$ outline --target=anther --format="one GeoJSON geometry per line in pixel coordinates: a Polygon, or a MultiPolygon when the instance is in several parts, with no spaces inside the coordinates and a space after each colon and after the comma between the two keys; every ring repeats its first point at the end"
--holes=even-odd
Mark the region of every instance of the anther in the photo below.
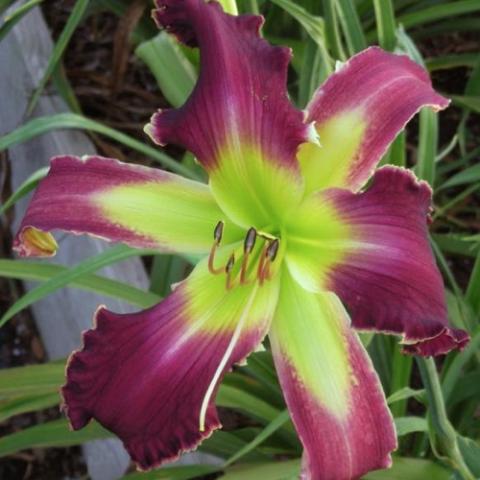
{"type": "Polygon", "coordinates": [[[219,221],[216,226],[214,230],[214,244],[213,244],[209,255],[208,264],[209,271],[213,274],[219,274],[223,272],[225,268],[215,268],[214,263],[215,256],[217,248],[220,244],[222,238],[224,226],[224,221],[219,221]]]}
{"type": "Polygon", "coordinates": [[[228,260],[226,265],[225,268],[225,273],[229,274],[232,270],[235,263],[235,257],[233,253],[232,253],[228,260]]]}
{"type": "Polygon", "coordinates": [[[268,259],[272,262],[274,261],[277,255],[279,248],[279,240],[275,238],[268,246],[266,252],[268,259]]]}
{"type": "Polygon", "coordinates": [[[225,267],[226,279],[226,289],[229,290],[233,287],[232,276],[232,272],[235,262],[235,257],[233,253],[232,254],[229,258],[225,267]]]}
{"type": "Polygon", "coordinates": [[[216,226],[214,230],[214,239],[217,245],[219,245],[221,241],[223,235],[224,223],[223,221],[219,221],[216,226]]]}
{"type": "Polygon", "coordinates": [[[248,231],[244,241],[244,255],[242,261],[241,269],[240,274],[240,284],[244,285],[249,283],[247,279],[247,275],[248,263],[250,254],[253,250],[256,242],[257,234],[256,230],[252,226],[248,231]]]}
{"type": "Polygon", "coordinates": [[[261,262],[259,266],[259,271],[258,276],[260,285],[262,285],[265,280],[269,280],[271,277],[271,272],[270,265],[275,259],[277,255],[279,248],[279,240],[275,239],[268,244],[265,249],[262,255],[261,262]]]}
{"type": "Polygon", "coordinates": [[[251,253],[255,245],[257,236],[257,232],[253,227],[248,230],[248,231],[244,241],[244,253],[247,254],[251,253]]]}

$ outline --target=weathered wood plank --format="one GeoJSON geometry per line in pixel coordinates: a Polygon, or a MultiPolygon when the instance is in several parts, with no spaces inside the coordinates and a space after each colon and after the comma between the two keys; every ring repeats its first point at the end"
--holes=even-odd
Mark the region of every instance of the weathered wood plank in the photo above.
{"type": "MultiPolygon", "coordinates": [[[[23,123],[25,110],[31,93],[41,76],[52,49],[51,37],[40,11],[36,9],[26,16],[0,45],[0,135],[12,130],[23,123]]],[[[90,328],[93,313],[98,304],[105,304],[112,310],[121,312],[132,311],[131,307],[119,301],[82,291],[66,289],[35,304],[32,309],[49,357],[53,359],[65,357],[80,344],[80,332],[90,328]]],[[[12,181],[14,189],[33,172],[48,163],[50,157],[59,154],[73,154],[80,155],[94,153],[95,149],[85,134],[72,131],[55,131],[14,148],[8,152],[12,169],[12,181]]],[[[129,463],[129,457],[119,440],[94,441],[83,447],[89,472],[93,480],[112,480],[121,477],[129,463]]],[[[59,239],[60,250],[54,261],[67,265],[72,265],[109,247],[105,243],[95,239],[64,236],[59,239]]],[[[147,276],[140,259],[132,259],[104,269],[103,274],[144,288],[148,285],[147,276]]],[[[55,93],[48,92],[40,100],[33,116],[59,113],[68,109],[55,93]]],[[[18,203],[15,213],[17,225],[26,206],[26,201],[18,203]]],[[[25,288],[30,289],[33,284],[27,283],[25,288]]]]}
{"type": "MultiPolygon", "coordinates": [[[[41,78],[52,49],[52,39],[39,9],[33,9],[0,45],[0,135],[13,130],[25,121],[24,114],[30,96],[34,87],[41,78]]],[[[105,304],[112,310],[119,312],[133,311],[132,307],[122,302],[78,290],[66,289],[35,304],[32,309],[49,357],[53,359],[65,357],[80,345],[80,333],[90,327],[92,315],[98,304],[105,304]]],[[[52,156],[60,154],[82,155],[95,153],[95,148],[84,133],[68,130],[52,132],[8,150],[12,171],[12,182],[14,189],[33,172],[45,165],[52,156]]],[[[129,463],[129,457],[118,439],[91,442],[83,447],[90,475],[93,480],[113,480],[122,476],[129,463]]],[[[74,265],[83,259],[105,250],[109,246],[96,239],[64,235],[57,238],[60,248],[54,261],[67,265],[74,265]]],[[[148,284],[148,278],[140,259],[131,259],[102,270],[102,274],[145,288],[148,284]]],[[[40,116],[68,111],[67,107],[56,93],[49,90],[41,97],[33,116],[40,116]]],[[[210,455],[192,452],[183,456],[177,463],[182,464],[209,463],[220,464],[219,459],[210,455]]],[[[16,228],[25,210],[28,198],[16,205],[16,228]]],[[[30,289],[33,285],[27,282],[25,288],[30,289]]]]}

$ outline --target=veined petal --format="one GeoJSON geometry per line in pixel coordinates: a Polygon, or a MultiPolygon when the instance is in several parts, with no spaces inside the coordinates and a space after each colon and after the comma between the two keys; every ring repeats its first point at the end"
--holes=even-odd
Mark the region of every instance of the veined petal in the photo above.
{"type": "Polygon", "coordinates": [[[374,171],[375,167],[390,144],[410,119],[421,107],[428,106],[435,110],[446,108],[450,102],[436,93],[433,89],[426,71],[407,57],[388,53],[377,47],[371,47],[353,57],[337,72],[330,77],[317,91],[308,107],[308,121],[315,121],[321,147],[314,144],[304,144],[299,153],[299,160],[305,177],[307,193],[326,187],[343,187],[355,191],[362,187],[374,171]]]}
{"type": "Polygon", "coordinates": [[[263,21],[262,17],[246,15],[236,17],[224,13],[217,2],[207,3],[203,0],[157,0],[158,9],[153,13],[158,25],[177,35],[187,45],[200,47],[201,68],[198,82],[191,96],[182,108],[158,112],[146,128],[153,140],[160,144],[172,143],[181,145],[194,153],[200,162],[209,171],[211,188],[221,207],[238,223],[245,227],[253,225],[264,226],[282,216],[283,212],[299,203],[302,192],[302,181],[296,155],[298,145],[307,140],[308,132],[303,113],[293,107],[287,98],[286,83],[287,69],[291,54],[290,49],[271,46],[258,35],[263,21]]]}
{"type": "Polygon", "coordinates": [[[295,278],[310,290],[328,290],[336,292],[349,310],[354,328],[402,335],[405,352],[426,355],[444,354],[454,348],[463,348],[469,339],[465,331],[449,328],[443,283],[429,245],[427,222],[431,201],[431,190],[426,182],[418,181],[411,171],[395,167],[383,167],[376,172],[371,186],[365,192],[356,194],[347,190],[331,189],[311,195],[301,207],[295,218],[291,221],[286,262],[295,278]]]}
{"type": "Polygon", "coordinates": [[[390,467],[391,463],[390,452],[396,448],[396,438],[392,418],[386,404],[383,392],[371,362],[355,332],[350,329],[348,316],[334,293],[312,293],[305,290],[286,273],[283,277],[278,305],[269,335],[275,362],[288,407],[304,448],[302,479],[352,480],[357,478],[371,470],[390,467]]]}
{"type": "MultiPolygon", "coordinates": [[[[218,207],[207,186],[160,170],[122,163],[116,160],[95,156],[87,157],[61,156],[53,159],[47,176],[40,184],[29,206],[14,243],[14,249],[24,256],[38,255],[43,256],[54,255],[57,246],[49,232],[57,229],[79,234],[85,233],[142,248],[156,248],[169,251],[195,253],[207,253],[213,242],[213,231],[218,221],[225,220],[225,215],[218,207]]],[[[225,228],[225,243],[241,237],[241,233],[235,225],[228,223],[225,228]]]]}
{"type": "Polygon", "coordinates": [[[74,429],[82,429],[92,417],[120,437],[133,459],[141,469],[149,469],[176,458],[184,451],[193,449],[216,429],[221,427],[214,403],[217,388],[223,376],[234,364],[242,361],[263,339],[269,327],[278,297],[278,281],[266,282],[261,288],[257,284],[237,287],[227,292],[223,276],[211,276],[204,261],[197,267],[189,278],[178,286],[169,297],[153,308],[134,314],[121,315],[112,313],[102,307],[96,312],[94,329],[84,333],[84,349],[73,354],[67,368],[67,384],[62,388],[67,414],[74,429]]]}

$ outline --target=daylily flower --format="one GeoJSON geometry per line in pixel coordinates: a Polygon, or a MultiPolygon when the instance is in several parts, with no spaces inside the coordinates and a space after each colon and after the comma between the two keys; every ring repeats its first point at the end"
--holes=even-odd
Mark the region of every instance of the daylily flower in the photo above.
{"type": "Polygon", "coordinates": [[[146,130],[157,144],[175,143],[191,151],[209,174],[209,186],[168,173],[95,156],[82,158],[64,156],[53,159],[49,174],[36,191],[14,243],[21,255],[53,255],[57,247],[50,230],[85,233],[137,247],[205,256],[186,279],[161,303],[140,313],[119,315],[100,307],[95,314],[95,327],[84,334],[84,347],[70,358],[63,393],[67,414],[74,429],[80,429],[94,418],[121,438],[133,458],[143,470],[155,467],[195,447],[221,425],[213,401],[224,374],[255,350],[268,334],[285,399],[304,448],[303,479],[352,479],[374,469],[389,467],[397,438],[377,375],[354,329],[401,335],[404,352],[422,355],[442,354],[467,344],[467,333],[448,327],[443,285],[427,239],[427,221],[431,200],[431,189],[406,169],[389,166],[373,171],[393,138],[422,106],[444,109],[449,102],[433,91],[426,71],[408,59],[372,47],[354,57],[320,87],[304,113],[294,108],[286,95],[286,75],[291,53],[287,48],[273,47],[259,37],[262,17],[225,15],[218,3],[199,0],[156,0],[155,21],[188,45],[201,48],[201,71],[195,90],[182,108],[156,112],[146,130]],[[311,142],[317,132],[321,145],[311,142]]]}

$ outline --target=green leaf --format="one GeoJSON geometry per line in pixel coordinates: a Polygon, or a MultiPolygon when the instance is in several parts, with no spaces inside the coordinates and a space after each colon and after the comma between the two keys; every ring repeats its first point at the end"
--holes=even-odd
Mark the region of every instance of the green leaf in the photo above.
{"type": "Polygon", "coordinates": [[[22,198],[35,188],[38,184],[47,174],[49,170],[49,167],[45,167],[36,171],[27,178],[18,188],[7,200],[3,205],[0,205],[0,216],[8,209],[15,204],[18,200],[22,198]]]}
{"type": "Polygon", "coordinates": [[[419,134],[419,142],[417,156],[416,172],[419,178],[427,181],[430,185],[434,185],[435,179],[435,162],[437,154],[438,140],[438,118],[437,113],[425,108],[420,111],[419,134]]]}
{"type": "Polygon", "coordinates": [[[461,185],[476,183],[480,181],[480,164],[476,164],[459,172],[451,177],[445,182],[441,186],[442,189],[445,188],[455,187],[461,185]]]}
{"type": "Polygon", "coordinates": [[[475,401],[476,399],[480,398],[480,371],[476,371],[464,375],[458,379],[454,389],[449,397],[447,404],[454,414],[455,412],[454,406],[458,408],[458,404],[466,400],[471,399],[475,401]]]}
{"type": "Polygon", "coordinates": [[[443,397],[448,402],[450,397],[463,370],[466,364],[477,354],[480,347],[480,327],[477,327],[476,331],[472,333],[470,342],[465,349],[457,354],[449,366],[443,379],[442,385],[443,397]]]}
{"type": "MultiPolygon", "coordinates": [[[[247,441],[243,438],[240,438],[240,434],[244,432],[238,428],[237,430],[230,432],[220,430],[216,432],[202,443],[199,448],[203,452],[211,454],[223,459],[230,457],[247,445],[247,441]]],[[[269,459],[258,451],[248,454],[248,461],[259,461],[269,459]]]]}
{"type": "Polygon", "coordinates": [[[414,398],[424,403],[424,399],[425,389],[413,389],[409,387],[405,387],[396,391],[391,395],[387,399],[387,404],[391,405],[399,401],[414,398]]]}
{"type": "Polygon", "coordinates": [[[21,397],[27,398],[36,395],[45,395],[57,393],[60,387],[65,382],[65,367],[66,359],[39,365],[30,365],[26,366],[2,369],[0,371],[0,401],[12,400],[21,397]]]}
{"type": "Polygon", "coordinates": [[[436,244],[445,252],[460,255],[464,255],[470,257],[476,257],[480,249],[480,245],[472,239],[469,239],[462,235],[448,233],[450,234],[433,234],[432,237],[436,244]]]}
{"type": "Polygon", "coordinates": [[[480,478],[480,444],[472,439],[458,435],[458,444],[463,457],[470,470],[475,476],[475,478],[480,478]]]}
{"type": "Polygon", "coordinates": [[[133,256],[145,255],[157,253],[151,250],[136,250],[124,245],[118,245],[97,255],[91,257],[81,262],[75,266],[64,271],[42,284],[29,291],[12,305],[3,315],[0,320],[0,327],[2,326],[16,314],[42,298],[67,285],[81,276],[95,271],[108,265],[115,263],[133,256]]]}
{"type": "Polygon", "coordinates": [[[0,423],[3,422],[13,416],[29,412],[31,412],[51,407],[59,404],[60,398],[57,393],[49,393],[47,394],[38,394],[26,397],[20,397],[14,398],[4,401],[0,401],[0,423]]]}
{"type": "Polygon", "coordinates": [[[187,480],[214,473],[218,470],[218,467],[207,465],[187,465],[185,466],[163,467],[150,472],[138,472],[127,475],[121,478],[121,480],[187,480]]]}
{"type": "Polygon", "coordinates": [[[474,67],[478,60],[478,53],[463,53],[461,54],[456,54],[432,57],[425,60],[426,68],[431,72],[440,70],[447,69],[462,67],[474,67]]]}
{"type": "Polygon", "coordinates": [[[326,79],[330,72],[326,67],[325,63],[322,59],[321,53],[317,45],[310,39],[306,43],[304,55],[299,77],[299,85],[298,104],[300,108],[305,108],[312,97],[315,91],[322,82],[326,79]]]}
{"type": "MultiPolygon", "coordinates": [[[[41,3],[44,0],[29,0],[14,11],[10,15],[4,19],[3,23],[0,26],[0,43],[3,39],[12,29],[28,12],[41,3]]],[[[2,5],[0,3],[0,13],[2,9],[2,5]]],[[[8,5],[9,2],[5,3],[8,5]]]]}
{"type": "Polygon", "coordinates": [[[274,420],[280,414],[279,410],[260,399],[240,389],[227,385],[224,382],[220,387],[216,402],[219,406],[241,410],[261,420],[266,423],[274,420]]]}
{"type": "Polygon", "coordinates": [[[367,43],[355,5],[354,0],[337,0],[336,4],[341,24],[343,28],[343,32],[349,48],[350,56],[366,48],[367,47],[367,43]]]}
{"type": "MultiPolygon", "coordinates": [[[[399,348],[395,348],[393,352],[392,361],[392,372],[390,382],[390,392],[404,391],[410,383],[410,379],[413,360],[411,356],[404,355],[399,348]]],[[[391,405],[391,410],[394,417],[400,417],[406,414],[407,403],[404,397],[396,400],[395,405],[391,405]]]]}
{"type": "Polygon", "coordinates": [[[394,418],[394,420],[397,432],[397,436],[400,437],[411,433],[418,432],[428,432],[428,423],[426,419],[422,417],[407,416],[405,417],[400,417],[394,418]]]}
{"type": "Polygon", "coordinates": [[[35,90],[27,108],[27,116],[31,114],[42,92],[62,57],[73,34],[81,21],[88,6],[90,0],[77,0],[66,23],[64,28],[55,44],[42,78],[40,81],[38,86],[35,90]]]}
{"type": "Polygon", "coordinates": [[[395,48],[396,42],[396,27],[394,11],[392,0],[374,0],[374,6],[379,40],[380,46],[386,50],[391,51],[395,48]]]}
{"type": "Polygon", "coordinates": [[[64,66],[60,62],[56,67],[52,74],[52,81],[56,90],[58,91],[62,98],[66,103],[71,111],[78,114],[82,114],[82,109],[76,95],[74,90],[67,76],[64,66]]]}
{"type": "Polygon", "coordinates": [[[296,460],[282,461],[237,466],[229,468],[226,472],[224,476],[220,477],[223,480],[243,480],[250,479],[273,480],[297,480],[300,470],[300,459],[296,460]]]}
{"type": "Polygon", "coordinates": [[[150,277],[150,291],[162,296],[166,296],[170,293],[172,284],[178,283],[180,281],[185,278],[188,267],[190,263],[183,258],[175,255],[156,255],[153,259],[150,277]]]}
{"type": "Polygon", "coordinates": [[[86,118],[80,115],[71,113],[62,113],[58,114],[36,118],[24,124],[14,131],[7,134],[0,138],[0,151],[11,147],[53,130],[60,129],[78,129],[92,131],[106,136],[147,156],[173,171],[193,179],[199,179],[198,175],[193,172],[158,149],[149,146],[145,143],[137,140],[119,131],[92,120],[86,118]]]}
{"type": "Polygon", "coordinates": [[[0,458],[27,449],[36,448],[59,447],[78,445],[92,440],[112,437],[114,435],[102,427],[97,422],[92,422],[82,429],[75,432],[70,430],[68,422],[64,419],[60,419],[35,426],[0,438],[0,458]]]}
{"type": "Polygon", "coordinates": [[[290,0],[272,0],[272,2],[278,5],[291,15],[294,19],[298,21],[318,47],[320,56],[322,60],[322,67],[327,74],[331,73],[333,70],[332,62],[325,43],[325,32],[323,19],[308,12],[304,8],[290,0]]]}
{"type": "Polygon", "coordinates": [[[173,107],[178,107],[183,105],[192,91],[197,79],[197,75],[195,69],[191,63],[183,53],[178,44],[169,34],[163,31],[153,38],[140,44],[135,50],[135,54],[148,66],[155,77],[160,88],[165,97],[173,107]]]}
{"type": "Polygon", "coordinates": [[[391,468],[387,470],[382,470],[371,472],[363,477],[361,477],[365,480],[424,480],[428,479],[433,480],[451,480],[451,472],[433,461],[414,458],[406,458],[393,456],[393,464],[391,468]]]}
{"type": "Polygon", "coordinates": [[[4,10],[5,10],[15,1],[13,0],[0,0],[0,14],[2,14],[4,10]]]}
{"type": "Polygon", "coordinates": [[[455,105],[471,110],[477,113],[480,113],[480,96],[466,95],[453,95],[449,95],[455,105]]]}
{"type": "Polygon", "coordinates": [[[425,9],[402,15],[398,18],[398,22],[402,24],[406,29],[417,25],[421,25],[444,18],[450,18],[459,15],[480,11],[480,2],[477,0],[461,0],[459,1],[446,2],[425,9]]]}
{"type": "Polygon", "coordinates": [[[225,468],[232,464],[236,462],[241,458],[252,451],[260,445],[264,441],[287,422],[290,418],[288,410],[284,410],[275,418],[248,444],[243,448],[238,451],[225,462],[223,466],[225,468]]]}
{"type": "Polygon", "coordinates": [[[345,61],[347,57],[344,50],[339,29],[337,14],[335,7],[335,0],[323,0],[323,11],[325,27],[325,36],[328,48],[332,53],[334,58],[338,60],[345,61]]]}
{"type": "Polygon", "coordinates": [[[480,294],[479,296],[480,288],[480,252],[477,254],[473,269],[470,277],[465,297],[466,301],[470,304],[473,310],[477,315],[480,314],[480,294]]]}
{"type": "MultiPolygon", "coordinates": [[[[67,287],[72,287],[124,300],[129,303],[143,308],[147,308],[161,301],[162,297],[154,293],[145,291],[121,282],[102,276],[91,274],[84,274],[64,286],[67,287]]],[[[19,260],[0,259],[0,277],[12,278],[21,280],[48,281],[61,274],[65,274],[69,269],[63,266],[53,264],[19,260]]]]}

